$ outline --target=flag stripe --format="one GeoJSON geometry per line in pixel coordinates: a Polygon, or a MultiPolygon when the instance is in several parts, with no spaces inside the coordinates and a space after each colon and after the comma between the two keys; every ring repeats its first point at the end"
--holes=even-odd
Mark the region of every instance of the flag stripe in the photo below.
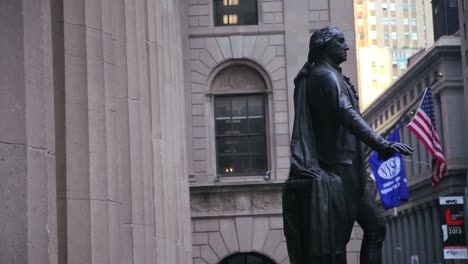
{"type": "Polygon", "coordinates": [[[420,110],[418,110],[417,115],[421,118],[424,123],[425,126],[430,133],[432,133],[432,127],[430,117],[427,116],[424,111],[420,110]]]}
{"type": "Polygon", "coordinates": [[[419,116],[415,116],[414,121],[414,122],[424,133],[428,138],[432,138],[432,132],[429,127],[425,125],[425,120],[419,116]]]}
{"type": "Polygon", "coordinates": [[[432,90],[430,86],[428,86],[425,91],[421,102],[415,114],[407,126],[410,131],[415,134],[418,139],[422,142],[432,156],[432,185],[434,189],[437,186],[441,179],[447,172],[447,168],[444,155],[442,148],[441,143],[436,127],[432,94],[432,90]]]}
{"type": "Polygon", "coordinates": [[[430,153],[431,155],[435,155],[434,154],[432,143],[424,132],[422,132],[420,127],[416,124],[409,123],[408,127],[422,142],[430,153]]]}
{"type": "Polygon", "coordinates": [[[415,118],[415,120],[421,120],[424,122],[425,126],[423,126],[426,131],[427,134],[430,135],[435,138],[435,147],[438,147],[442,152],[442,149],[440,145],[440,140],[436,129],[432,126],[430,122],[430,118],[426,115],[424,111],[420,111],[418,110],[417,114],[419,118],[415,118]]]}

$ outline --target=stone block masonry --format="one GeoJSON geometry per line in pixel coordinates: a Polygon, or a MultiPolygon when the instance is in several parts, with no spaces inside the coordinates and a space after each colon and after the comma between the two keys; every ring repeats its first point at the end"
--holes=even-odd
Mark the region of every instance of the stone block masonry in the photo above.
{"type": "MultiPolygon", "coordinates": [[[[0,219],[0,263],[35,264],[67,263],[72,264],[133,263],[192,264],[192,254],[186,145],[183,139],[187,137],[184,57],[188,57],[188,44],[185,25],[187,21],[184,1],[143,0],[115,1],[6,0],[0,3],[0,21],[2,25],[0,43],[1,61],[0,132],[0,195],[2,199],[0,219]]],[[[204,15],[203,10],[195,8],[191,13],[204,15]]]]}

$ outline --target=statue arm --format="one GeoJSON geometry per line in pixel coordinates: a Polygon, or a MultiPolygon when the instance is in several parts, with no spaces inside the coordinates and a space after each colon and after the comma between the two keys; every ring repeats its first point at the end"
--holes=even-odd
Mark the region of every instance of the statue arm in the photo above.
{"type": "Polygon", "coordinates": [[[330,73],[323,78],[324,82],[321,86],[323,90],[322,96],[328,101],[332,112],[337,113],[336,117],[342,125],[363,142],[371,148],[377,151],[381,151],[387,149],[391,143],[387,141],[370,128],[368,124],[356,110],[351,103],[346,87],[340,81],[338,76],[330,73]]]}

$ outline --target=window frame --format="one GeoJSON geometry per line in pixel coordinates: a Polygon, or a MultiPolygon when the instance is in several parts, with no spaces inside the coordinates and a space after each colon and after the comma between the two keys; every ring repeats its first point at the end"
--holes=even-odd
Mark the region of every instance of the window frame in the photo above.
{"type": "MultiPolygon", "coordinates": [[[[214,3],[218,1],[222,2],[224,0],[211,0],[210,3],[212,7],[211,6],[212,18],[212,25],[215,27],[243,27],[248,26],[246,27],[252,26],[256,26],[260,25],[261,15],[261,7],[258,0],[252,0],[255,1],[256,11],[256,23],[254,24],[217,24],[217,14],[216,3],[214,3]]],[[[241,15],[237,14],[239,18],[239,16],[241,15]]],[[[229,14],[224,14],[227,15],[231,15],[229,14]]]]}
{"type": "MultiPolygon", "coordinates": [[[[221,136],[218,132],[216,126],[216,122],[214,128],[215,144],[216,168],[215,172],[218,177],[247,177],[261,175],[265,175],[269,170],[269,164],[268,141],[268,115],[267,96],[265,93],[257,92],[250,93],[244,93],[222,94],[218,94],[214,95],[213,102],[213,108],[214,106],[213,115],[215,123],[217,119],[216,108],[216,100],[220,98],[231,98],[231,110],[232,108],[232,99],[238,97],[246,97],[247,107],[246,112],[247,116],[249,115],[248,108],[248,96],[261,96],[263,100],[263,109],[264,129],[265,129],[263,134],[259,134],[256,136],[263,136],[265,139],[265,153],[266,157],[265,166],[265,174],[258,174],[254,175],[250,172],[246,173],[236,174],[224,174],[218,172],[219,164],[219,156],[222,155],[218,153],[218,138],[221,137],[229,138],[240,137],[246,137],[255,136],[247,130],[247,134],[241,135],[227,135],[221,136]]],[[[249,156],[249,165],[251,162],[251,158],[252,152],[248,151],[247,153],[242,153],[249,156]]],[[[230,118],[233,119],[232,113],[230,118]]]]}

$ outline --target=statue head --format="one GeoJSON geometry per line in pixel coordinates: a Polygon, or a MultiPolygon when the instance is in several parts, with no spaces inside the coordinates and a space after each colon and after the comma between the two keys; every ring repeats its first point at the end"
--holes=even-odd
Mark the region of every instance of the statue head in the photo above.
{"type": "Polygon", "coordinates": [[[313,63],[325,57],[327,57],[331,60],[337,64],[341,64],[343,62],[347,60],[347,51],[349,48],[345,41],[344,34],[336,27],[332,26],[328,26],[314,32],[310,38],[309,47],[308,62],[312,64],[313,63]]]}

